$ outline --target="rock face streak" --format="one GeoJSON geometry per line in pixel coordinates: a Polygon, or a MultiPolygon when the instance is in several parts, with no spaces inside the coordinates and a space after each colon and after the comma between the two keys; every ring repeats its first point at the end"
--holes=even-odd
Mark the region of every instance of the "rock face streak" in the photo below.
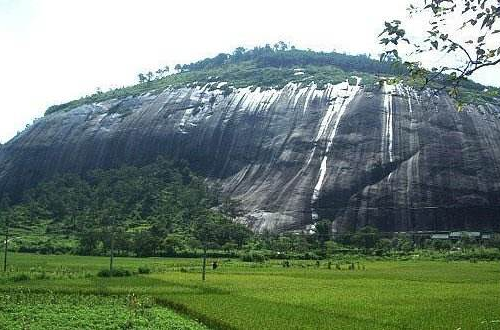
{"type": "Polygon", "coordinates": [[[385,231],[401,231],[464,229],[499,230],[500,224],[500,108],[491,105],[466,108],[458,113],[449,97],[416,92],[405,86],[385,85],[370,91],[352,80],[320,89],[315,85],[289,84],[281,90],[253,88],[238,89],[225,96],[220,88],[222,83],[192,88],[170,89],[155,93],[81,106],[70,111],[46,116],[0,148],[0,192],[19,196],[22,190],[57,173],[70,172],[82,173],[90,169],[115,167],[123,164],[140,165],[154,160],[160,155],[188,161],[192,168],[208,178],[209,183],[221,183],[224,191],[242,202],[246,215],[244,219],[255,231],[301,229],[322,218],[333,219],[335,230],[344,231],[371,224],[385,231]]]}

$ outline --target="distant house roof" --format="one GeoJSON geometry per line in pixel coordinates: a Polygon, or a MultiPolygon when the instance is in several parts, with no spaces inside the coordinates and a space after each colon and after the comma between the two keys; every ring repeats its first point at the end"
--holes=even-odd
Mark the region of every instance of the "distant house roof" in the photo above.
{"type": "Polygon", "coordinates": [[[431,239],[449,239],[449,235],[447,234],[433,234],[432,236],[431,234],[431,239]]]}
{"type": "Polygon", "coordinates": [[[463,231],[459,232],[451,232],[449,236],[451,237],[449,238],[458,238],[467,236],[468,237],[481,237],[481,233],[479,232],[474,232],[463,231]]]}

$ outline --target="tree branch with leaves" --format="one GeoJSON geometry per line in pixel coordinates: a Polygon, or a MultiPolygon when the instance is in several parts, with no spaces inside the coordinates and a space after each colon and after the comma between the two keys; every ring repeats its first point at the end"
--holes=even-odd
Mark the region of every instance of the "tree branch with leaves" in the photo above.
{"type": "Polygon", "coordinates": [[[421,0],[420,6],[413,4],[407,9],[412,18],[416,16],[430,17],[423,41],[410,36],[401,20],[395,20],[385,23],[385,28],[379,36],[380,42],[386,49],[380,60],[391,60],[403,64],[408,72],[411,79],[423,87],[432,86],[442,90],[446,90],[452,97],[458,98],[460,86],[476,72],[484,68],[500,65],[500,0],[421,0]],[[455,57],[454,64],[437,65],[429,69],[425,68],[420,61],[403,60],[400,54],[400,49],[409,46],[410,52],[407,57],[414,58],[421,54],[431,52],[441,53],[445,57],[455,57]]]}

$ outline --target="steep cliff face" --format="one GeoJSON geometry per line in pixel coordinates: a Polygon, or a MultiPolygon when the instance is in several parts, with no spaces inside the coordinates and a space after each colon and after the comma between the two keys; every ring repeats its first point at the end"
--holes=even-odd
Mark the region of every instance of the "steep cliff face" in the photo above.
{"type": "Polygon", "coordinates": [[[458,113],[449,97],[417,92],[405,86],[386,85],[381,88],[365,88],[358,78],[319,90],[315,84],[303,85],[291,83],[281,90],[253,88],[236,89],[228,95],[222,91],[224,82],[198,87],[174,89],[80,106],[69,111],[56,113],[44,117],[0,149],[0,188],[2,192],[17,194],[42,179],[61,172],[82,172],[96,168],[106,168],[127,164],[143,164],[154,160],[158,155],[187,160],[193,168],[213,183],[220,182],[225,192],[242,201],[246,213],[245,220],[255,230],[283,230],[304,228],[321,218],[334,219],[335,230],[350,230],[368,224],[390,231],[455,229],[500,229],[500,108],[491,105],[466,108],[458,113]]]}

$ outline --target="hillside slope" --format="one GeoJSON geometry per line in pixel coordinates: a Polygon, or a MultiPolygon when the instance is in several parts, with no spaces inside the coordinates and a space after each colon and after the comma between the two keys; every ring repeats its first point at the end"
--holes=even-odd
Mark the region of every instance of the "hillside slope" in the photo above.
{"type": "MultiPolygon", "coordinates": [[[[321,218],[333,219],[336,230],[350,230],[370,224],[387,231],[470,229],[500,230],[500,107],[490,104],[468,106],[459,113],[449,97],[425,91],[421,92],[401,84],[378,86],[353,76],[344,82],[319,85],[308,81],[287,83],[276,87],[237,87],[221,79],[187,87],[166,87],[147,92],[78,105],[48,114],[0,149],[0,188],[3,193],[17,194],[43,179],[62,172],[84,172],[91,169],[116,167],[125,164],[147,164],[162,155],[175,159],[185,159],[196,172],[208,178],[209,183],[222,185],[224,191],[240,201],[245,213],[244,220],[256,231],[302,229],[321,218]]],[[[307,69],[296,67],[295,71],[308,75],[307,69]]]]}

